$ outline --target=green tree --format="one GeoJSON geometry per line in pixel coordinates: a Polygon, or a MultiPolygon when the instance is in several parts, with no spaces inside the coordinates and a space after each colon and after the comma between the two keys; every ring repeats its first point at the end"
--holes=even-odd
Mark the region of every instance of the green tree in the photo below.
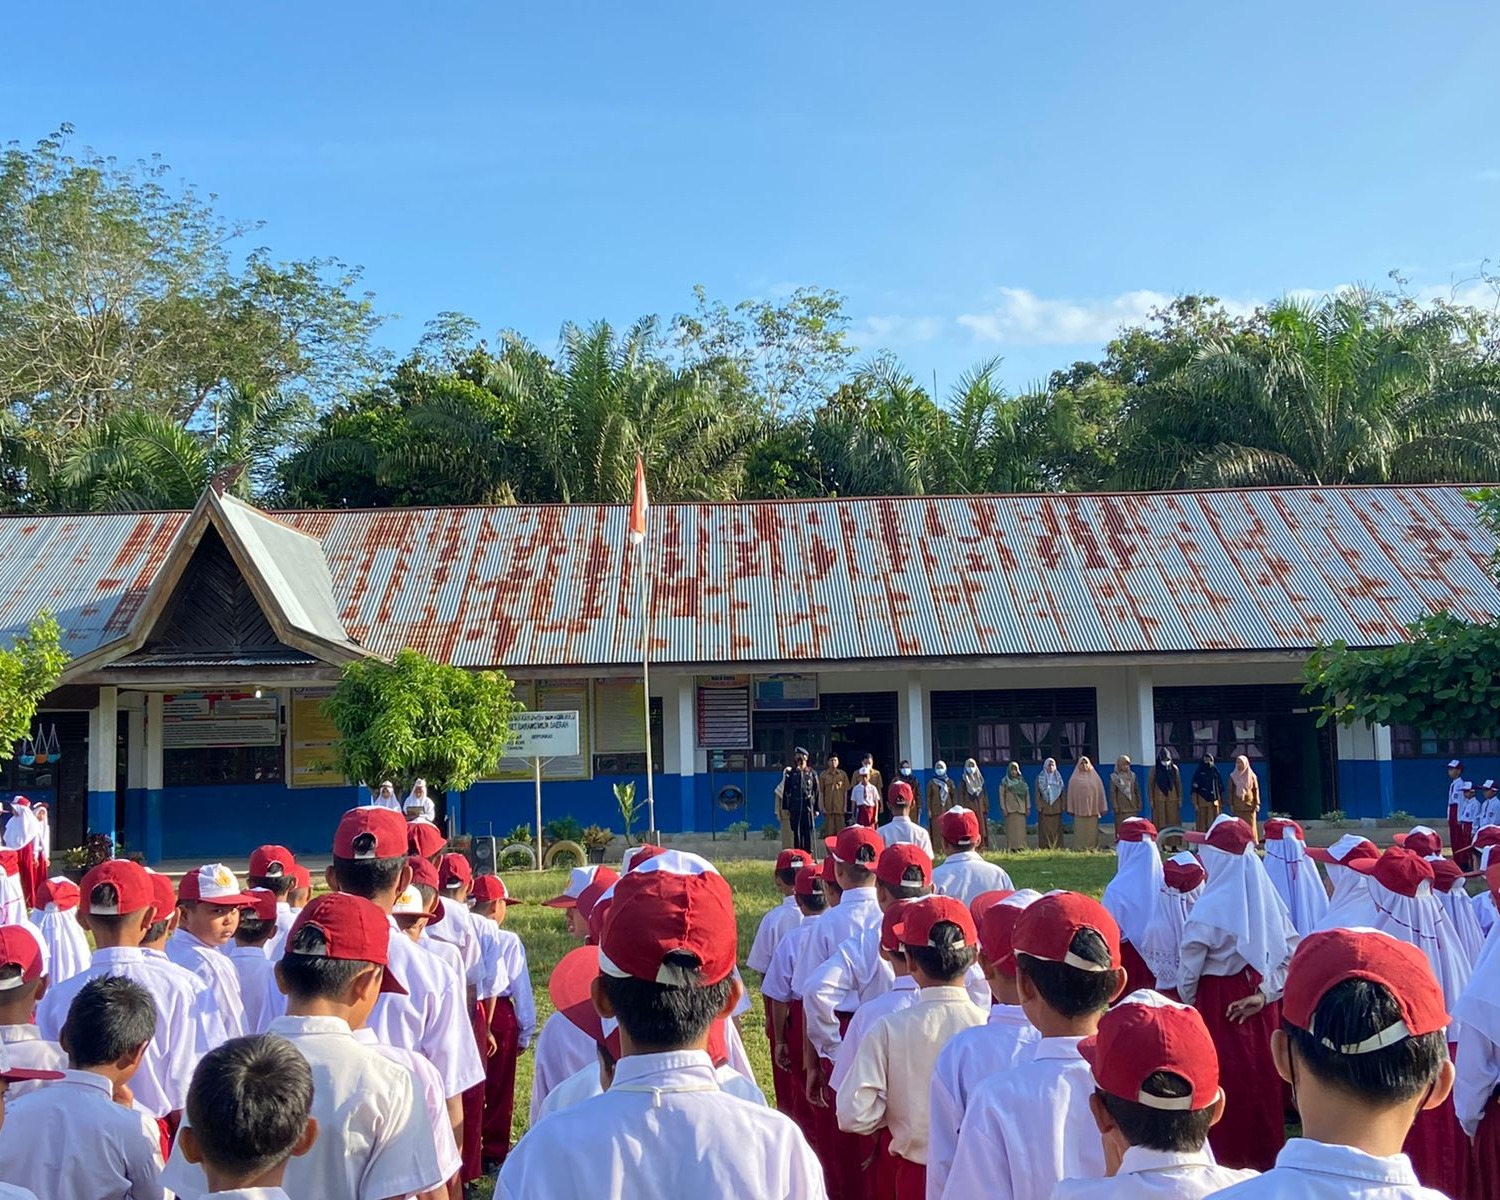
{"type": "Polygon", "coordinates": [[[390,663],[371,658],[349,663],[323,708],[340,733],[333,764],[350,780],[368,782],[390,779],[404,790],[417,778],[424,778],[435,795],[448,790],[463,791],[498,764],[509,735],[509,717],[516,709],[510,680],[498,671],[470,671],[433,661],[411,649],[401,650],[390,663]]]}
{"type": "Polygon", "coordinates": [[[29,735],[37,708],[42,699],[54,689],[70,657],[60,646],[61,631],[55,619],[48,612],[41,612],[31,624],[26,632],[16,637],[10,649],[0,651],[0,761],[13,757],[15,744],[29,735]]]}

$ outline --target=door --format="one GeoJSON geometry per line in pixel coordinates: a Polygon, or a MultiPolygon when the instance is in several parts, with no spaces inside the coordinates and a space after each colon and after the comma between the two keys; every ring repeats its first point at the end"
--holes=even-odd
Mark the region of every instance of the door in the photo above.
{"type": "Polygon", "coordinates": [[[1266,752],[1269,778],[1268,794],[1263,806],[1262,819],[1272,811],[1288,813],[1297,820],[1317,819],[1335,807],[1333,758],[1334,748],[1330,727],[1319,729],[1316,716],[1308,711],[1269,714],[1267,721],[1266,752]]]}
{"type": "MultiPolygon", "coordinates": [[[[856,771],[866,753],[872,754],[875,768],[880,771],[883,783],[887,786],[897,775],[895,725],[889,722],[856,722],[831,729],[831,751],[839,756],[841,765],[850,776],[852,783],[857,781],[856,771]]],[[[881,823],[889,820],[889,812],[882,793],[881,823]]]]}

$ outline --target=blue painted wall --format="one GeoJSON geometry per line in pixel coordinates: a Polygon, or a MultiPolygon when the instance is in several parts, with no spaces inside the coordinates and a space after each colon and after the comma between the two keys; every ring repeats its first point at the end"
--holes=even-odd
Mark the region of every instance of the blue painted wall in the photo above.
{"type": "Polygon", "coordinates": [[[209,860],[245,856],[256,846],[270,842],[284,844],[296,854],[328,855],[339,816],[360,801],[360,790],[352,787],[297,789],[267,785],[165,788],[161,793],[161,858],[209,860]]]}

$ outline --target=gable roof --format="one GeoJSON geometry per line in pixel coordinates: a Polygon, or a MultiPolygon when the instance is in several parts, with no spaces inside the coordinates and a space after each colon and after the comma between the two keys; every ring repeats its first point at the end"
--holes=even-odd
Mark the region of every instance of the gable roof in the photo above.
{"type": "MultiPolygon", "coordinates": [[[[661,505],[651,511],[652,662],[666,665],[798,664],[890,659],[1302,650],[1327,639],[1372,646],[1400,640],[1405,623],[1442,608],[1475,620],[1500,614],[1500,591],[1486,569],[1496,541],[1457,486],[1297,488],[1094,495],[990,496],[661,505]]],[[[624,506],[515,506],[262,513],[235,500],[205,497],[193,514],[114,514],[0,518],[0,627],[16,629],[43,605],[54,608],[75,656],[133,635],[175,568],[169,558],[209,519],[240,553],[278,637],[328,662],[357,653],[393,654],[405,645],[464,667],[624,667],[639,661],[638,554],[628,547],[624,506]]]]}

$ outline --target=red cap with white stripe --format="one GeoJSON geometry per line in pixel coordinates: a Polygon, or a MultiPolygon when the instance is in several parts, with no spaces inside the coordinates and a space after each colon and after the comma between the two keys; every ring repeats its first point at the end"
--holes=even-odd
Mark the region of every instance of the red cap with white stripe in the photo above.
{"type": "Polygon", "coordinates": [[[599,946],[599,968],[608,975],[640,979],[672,987],[710,986],[728,977],[736,965],[737,929],[732,892],[727,882],[709,862],[695,855],[670,850],[631,871],[616,884],[599,946]]]}
{"type": "Polygon", "coordinates": [[[195,901],[212,904],[239,907],[254,904],[254,898],[243,889],[234,873],[222,863],[204,865],[183,875],[176,895],[179,901],[195,901]]]}
{"type": "Polygon", "coordinates": [[[1043,896],[1028,907],[1016,923],[1013,933],[1014,950],[1042,960],[1061,963],[1089,972],[1121,969],[1121,935],[1117,922],[1097,900],[1083,894],[1071,892],[1054,892],[1043,896]],[[1107,965],[1092,962],[1074,953],[1071,948],[1074,937],[1086,930],[1094,931],[1104,941],[1110,960],[1107,965]]]}
{"type": "Polygon", "coordinates": [[[1107,1094],[1160,1111],[1199,1111],[1213,1105],[1220,1096],[1218,1055],[1205,1023],[1195,1008],[1173,1001],[1155,991],[1143,989],[1129,994],[1100,1018],[1096,1034],[1081,1041],[1077,1050],[1091,1066],[1097,1088],[1107,1094]],[[1159,1071],[1178,1076],[1190,1086],[1188,1095],[1166,1098],[1146,1089],[1146,1081],[1159,1071]]]}
{"type": "Polygon", "coordinates": [[[1316,1010],[1329,991],[1348,980],[1357,979],[1383,986],[1394,999],[1401,1015],[1397,1021],[1382,1029],[1372,1029],[1357,1042],[1336,1044],[1323,1037],[1323,1044],[1341,1055],[1356,1055],[1378,1050],[1413,1036],[1420,1036],[1443,1030],[1451,1023],[1441,988],[1423,951],[1382,931],[1364,929],[1336,929],[1312,933],[1303,939],[1290,961],[1282,1002],[1282,1020],[1317,1037],[1316,1010]]]}

